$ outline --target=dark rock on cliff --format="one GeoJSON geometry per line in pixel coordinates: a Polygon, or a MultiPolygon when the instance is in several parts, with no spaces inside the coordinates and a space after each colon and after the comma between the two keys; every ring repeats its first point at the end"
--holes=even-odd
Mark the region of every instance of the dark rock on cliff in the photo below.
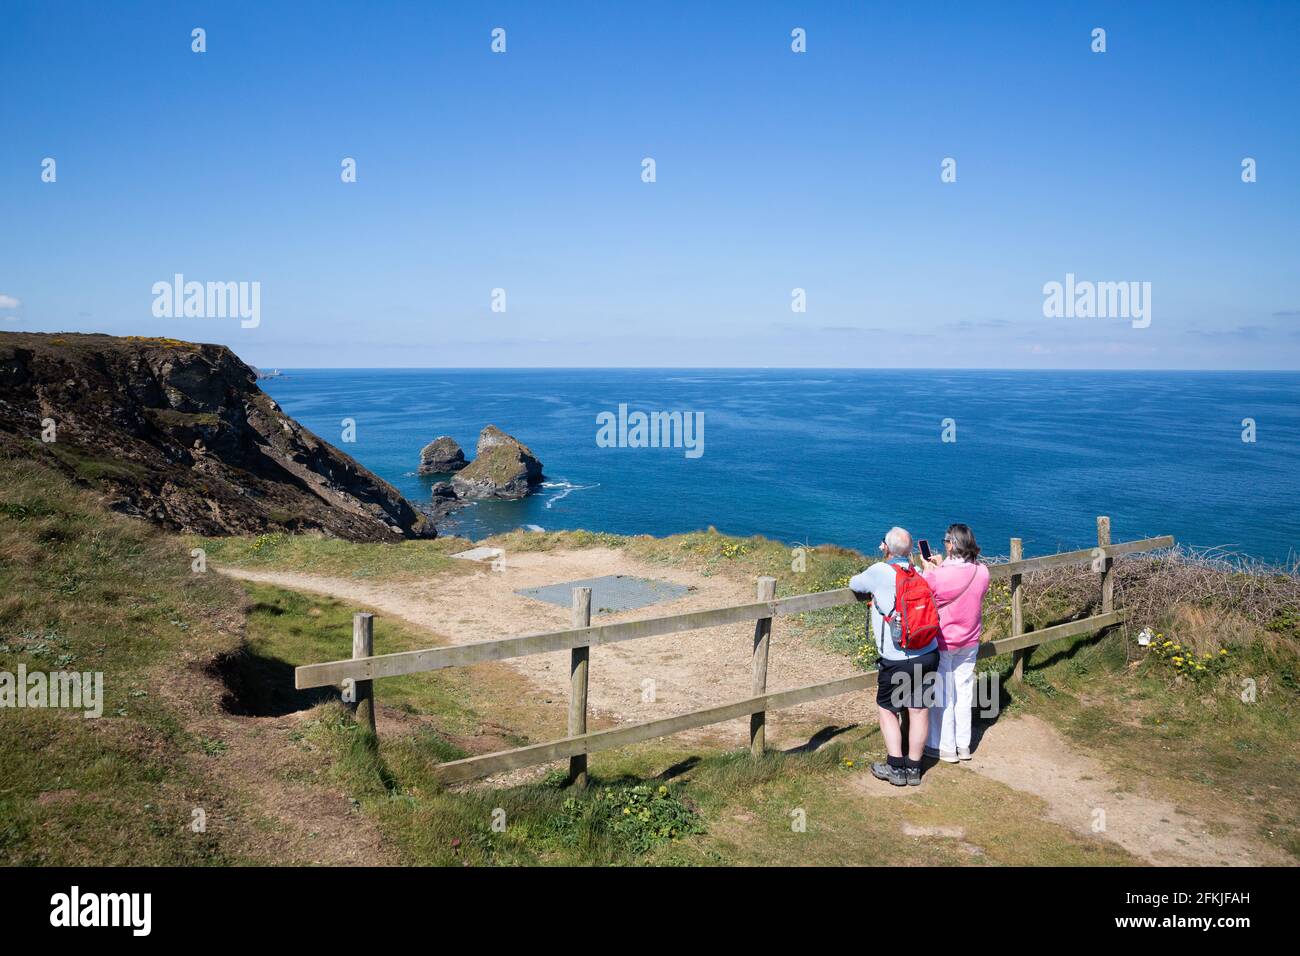
{"type": "Polygon", "coordinates": [[[441,436],[436,438],[421,450],[421,459],[418,471],[419,475],[446,474],[458,471],[468,464],[461,448],[455,440],[448,436],[441,436]]]}
{"type": "Polygon", "coordinates": [[[255,372],[224,346],[193,344],[170,339],[78,334],[0,333],[0,454],[36,457],[102,492],[115,510],[148,519],[173,531],[213,535],[284,530],[317,530],[349,539],[371,541],[433,535],[433,527],[394,488],[284,414],[255,383],[255,372]]]}
{"type": "Polygon", "coordinates": [[[529,448],[493,425],[488,425],[481,432],[474,461],[451,479],[452,485],[458,495],[464,498],[486,498],[515,499],[525,497],[542,478],[542,465],[529,448]]]}
{"type": "Polygon", "coordinates": [[[424,514],[431,520],[436,522],[452,512],[466,506],[468,502],[461,500],[457,495],[451,483],[447,481],[443,481],[432,484],[430,506],[420,508],[424,514]]]}

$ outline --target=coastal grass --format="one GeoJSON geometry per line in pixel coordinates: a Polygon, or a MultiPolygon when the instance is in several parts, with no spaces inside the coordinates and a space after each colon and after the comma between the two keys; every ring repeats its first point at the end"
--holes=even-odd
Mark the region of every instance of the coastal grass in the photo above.
{"type": "MultiPolygon", "coordinates": [[[[530,737],[505,729],[514,726],[529,727],[536,739],[563,735],[567,713],[563,706],[537,707],[537,694],[520,675],[502,663],[487,663],[468,668],[451,668],[387,678],[377,684],[381,706],[414,718],[437,718],[437,731],[424,734],[420,746],[446,760],[468,755],[457,740],[489,724],[491,749],[524,745],[530,737]]],[[[242,652],[245,694],[244,707],[256,713],[302,710],[340,697],[334,688],[293,689],[293,669],[304,664],[351,657],[353,615],[360,607],[328,597],[252,582],[244,582],[248,605],[246,646],[242,652]]],[[[421,649],[445,643],[443,639],[376,612],[373,623],[375,652],[383,654],[421,649]]]]}
{"type": "Polygon", "coordinates": [[[473,547],[473,543],[461,538],[417,539],[378,543],[352,542],[318,533],[292,533],[275,532],[252,536],[208,537],[187,536],[190,546],[204,549],[208,559],[216,564],[259,570],[307,573],[336,577],[366,579],[405,580],[439,574],[465,574],[475,572],[475,563],[450,558],[451,554],[473,547]]]}
{"type": "Polygon", "coordinates": [[[1266,642],[1228,641],[1211,657],[1189,651],[1177,633],[1162,634],[1154,648],[1133,661],[1131,637],[1119,630],[1101,638],[1071,638],[1034,650],[1022,685],[1012,685],[1016,706],[1039,715],[1106,764],[1108,770],[1126,787],[1148,789],[1203,819],[1212,830],[1226,828],[1228,821],[1245,821],[1257,837],[1300,860],[1300,744],[1294,731],[1300,716],[1300,699],[1294,683],[1296,655],[1266,642]],[[1195,659],[1205,670],[1188,672],[1187,659],[1195,659]]]}
{"type": "MultiPolygon", "coordinates": [[[[378,686],[382,744],[357,725],[334,691],[294,691],[294,665],[350,656],[352,606],[330,599],[194,571],[190,550],[201,546],[213,563],[346,577],[397,578],[482,571],[448,555],[472,544],[461,539],[359,545],[312,534],[216,539],[171,536],[103,509],[95,495],[34,462],[0,458],[0,669],[101,671],[104,675],[104,716],[96,721],[55,709],[7,711],[0,720],[0,858],[23,865],[204,865],[261,862],[256,834],[269,823],[223,788],[216,773],[195,769],[221,761],[222,740],[193,729],[196,712],[210,728],[224,719],[213,701],[189,699],[168,684],[220,664],[233,708],[248,715],[302,713],[289,742],[310,757],[280,766],[299,783],[349,795],[401,862],[441,865],[617,865],[973,863],[1075,865],[1132,863],[1122,848],[1045,821],[1036,800],[960,767],[936,766],[920,790],[900,797],[865,771],[882,750],[876,728],[854,728],[812,753],[771,753],[758,760],[706,738],[658,741],[590,757],[591,787],[575,792],[557,772],[516,785],[442,787],[434,771],[447,760],[564,735],[565,711],[502,662],[383,680],[378,686]],[[193,833],[189,824],[196,805],[225,818],[211,833],[193,833]]],[[[1282,596],[1219,607],[1179,600],[1133,601],[1159,636],[1158,651],[1136,651],[1131,629],[1055,642],[1034,651],[1024,682],[1011,683],[1009,657],[983,662],[1003,678],[1004,718],[1021,709],[1041,716],[1106,763],[1123,786],[1150,788],[1216,827],[1244,818],[1260,838],[1300,857],[1300,750],[1295,739],[1300,619],[1282,596]]],[[[783,595],[843,587],[867,562],[858,552],[824,545],[802,551],[764,538],[733,538],[710,530],[660,539],[581,532],[515,532],[484,541],[513,551],[621,547],[645,562],[746,579],[773,574],[783,595]]],[[[1027,580],[1032,627],[1094,609],[1096,578],[1027,580]]],[[[803,635],[872,666],[864,647],[861,606],[801,615],[803,635]]],[[[429,646],[430,635],[377,615],[376,650],[383,653],[429,646]]],[[[995,584],[986,607],[986,633],[1006,630],[1010,593],[995,584]]]]}
{"type": "Polygon", "coordinates": [[[197,865],[243,861],[211,834],[190,831],[192,807],[203,806],[214,812],[226,802],[222,789],[189,768],[186,756],[202,749],[164,693],[165,673],[238,646],[243,593],[218,576],[192,573],[189,554],[179,542],[144,523],[106,512],[92,493],[77,489],[59,474],[35,462],[0,457],[0,671],[74,672],[103,674],[102,717],[87,720],[80,709],[6,709],[0,720],[0,859],[16,864],[75,865],[197,865]]]}
{"type": "Polygon", "coordinates": [[[1130,865],[1135,859],[1105,839],[1086,837],[1043,819],[1035,801],[993,781],[956,768],[930,773],[925,787],[898,800],[887,784],[872,778],[856,753],[864,746],[880,748],[876,731],[806,754],[771,752],[756,760],[746,751],[720,751],[713,745],[689,748],[664,741],[591,757],[589,786],[581,790],[568,787],[560,769],[537,781],[507,787],[441,788],[431,777],[440,755],[417,740],[384,740],[382,746],[338,704],[314,711],[306,735],[329,762],[328,779],[356,801],[406,863],[421,865],[889,865],[901,859],[920,865],[1004,864],[1009,865],[1130,865]]]}
{"type": "MultiPolygon", "coordinates": [[[[1167,581],[1154,593],[1147,582],[1169,576],[1154,575],[1145,558],[1118,561],[1121,594],[1144,618],[1110,634],[1065,639],[1034,650],[1024,682],[1012,682],[1010,656],[981,661],[980,670],[999,672],[1004,717],[1033,712],[1106,761],[1126,787],[1146,787],[1207,820],[1245,818],[1261,838],[1300,854],[1297,798],[1300,758],[1292,731],[1297,715],[1297,615],[1285,600],[1248,604],[1266,620],[1252,621],[1230,600],[1220,609],[1176,599],[1183,590],[1167,581]],[[1181,672],[1171,653],[1137,652],[1135,630],[1146,625],[1195,656],[1192,666],[1181,672]],[[1253,680],[1258,693],[1251,704],[1241,700],[1242,681],[1253,680]],[[1225,646],[1215,638],[1225,632],[1235,637],[1225,646]]],[[[760,537],[734,538],[712,529],[662,538],[585,532],[511,532],[479,542],[511,552],[619,548],[647,563],[751,580],[763,574],[777,577],[780,596],[842,587],[870,561],[857,551],[824,545],[802,549],[760,537]]],[[[689,798],[704,816],[707,831],[636,856],[663,862],[778,862],[789,824],[775,810],[797,792],[816,808],[817,794],[774,781],[749,793],[730,818],[727,798],[714,798],[715,785],[695,787],[689,798]],[[725,836],[743,822],[743,838],[725,836]],[[771,813],[751,812],[766,804],[771,813]]],[[[1026,577],[1026,621],[1031,630],[1099,611],[1098,576],[1080,567],[1026,577]]],[[[446,830],[448,845],[417,837],[406,852],[420,862],[578,861],[562,846],[538,841],[535,827],[519,846],[488,830],[478,851],[446,830]]],[[[864,670],[877,664],[860,605],[800,614],[790,622],[805,638],[849,657],[864,670]]],[[[687,761],[705,777],[715,757],[650,746],[592,759],[593,770],[634,787],[659,778],[674,761],[687,761]]],[[[448,736],[385,746],[384,754],[422,794],[436,791],[427,767],[459,745],[448,736]]],[[[394,705],[416,709],[461,730],[484,714],[498,714],[504,695],[482,697],[471,718],[433,702],[413,701],[408,688],[393,688],[394,705]]],[[[1010,633],[1010,591],[1007,582],[995,582],[986,600],[984,629],[989,639],[1010,633]]],[[[828,862],[835,846],[851,857],[857,844],[825,817],[828,862]]],[[[341,618],[331,652],[304,660],[350,654],[350,631],[341,618]]],[[[384,806],[391,826],[436,815],[384,806]]],[[[332,557],[347,572],[354,548],[392,549],[393,545],[341,545],[332,557]]],[[[607,843],[588,841],[591,861],[620,859],[607,843]]],[[[551,807],[551,791],[523,789],[524,804],[551,807]]],[[[990,841],[995,856],[1025,822],[1007,823],[1006,841],[990,841]]],[[[303,545],[312,559],[331,546],[321,539],[303,545]]],[[[517,708],[508,722],[530,720],[527,708],[517,708]]],[[[969,827],[976,833],[983,816],[973,807],[969,827]]],[[[885,847],[896,834],[874,833],[885,847]]]]}

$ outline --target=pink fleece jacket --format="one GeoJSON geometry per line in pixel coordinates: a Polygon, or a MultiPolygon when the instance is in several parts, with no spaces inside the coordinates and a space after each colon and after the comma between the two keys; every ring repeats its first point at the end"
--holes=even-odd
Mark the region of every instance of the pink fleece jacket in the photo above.
{"type": "Polygon", "coordinates": [[[940,567],[924,571],[923,576],[932,589],[939,612],[941,632],[938,640],[940,650],[955,650],[976,644],[980,641],[982,605],[989,586],[989,573],[987,567],[948,557],[940,567]]]}

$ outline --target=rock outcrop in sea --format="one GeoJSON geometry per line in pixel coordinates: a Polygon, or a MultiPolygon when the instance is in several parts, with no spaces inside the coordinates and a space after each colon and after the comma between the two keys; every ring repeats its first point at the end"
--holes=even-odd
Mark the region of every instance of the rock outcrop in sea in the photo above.
{"type": "Polygon", "coordinates": [[[440,481],[432,485],[429,505],[421,508],[429,519],[434,522],[441,521],[446,515],[468,504],[459,498],[450,481],[440,481]]]}
{"type": "Polygon", "coordinates": [[[418,470],[419,475],[448,474],[463,469],[468,463],[459,444],[449,436],[439,436],[423,448],[420,454],[421,458],[418,470]]]}
{"type": "Polygon", "coordinates": [[[528,447],[493,425],[486,425],[479,436],[475,458],[469,465],[452,477],[451,484],[459,497],[472,499],[517,499],[525,497],[542,479],[542,464],[528,447]]]}
{"type": "Polygon", "coordinates": [[[144,518],[173,531],[208,535],[317,530],[350,540],[375,541],[434,536],[433,525],[385,481],[290,418],[256,385],[256,373],[224,346],[196,344],[170,339],[81,334],[0,333],[0,453],[35,458],[100,491],[114,510],[144,518]]]}

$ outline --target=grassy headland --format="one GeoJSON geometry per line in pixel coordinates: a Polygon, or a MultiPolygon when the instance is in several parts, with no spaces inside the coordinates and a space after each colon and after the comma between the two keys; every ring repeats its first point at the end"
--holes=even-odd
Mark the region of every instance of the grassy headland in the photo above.
{"type": "MultiPolygon", "coordinates": [[[[974,773],[937,773],[905,801],[883,799],[864,773],[862,754],[881,751],[875,726],[854,728],[813,753],[772,753],[762,760],[670,739],[591,757],[592,787],[575,794],[557,776],[516,786],[443,789],[432,776],[439,761],[552,737],[562,733],[562,707],[538,708],[509,667],[493,665],[386,680],[382,686],[383,745],[359,728],[331,692],[309,695],[292,690],[292,666],[349,655],[352,605],[193,570],[192,548],[203,547],[208,562],[327,576],[396,579],[486,572],[447,557],[468,543],[451,539],[355,545],[314,534],[202,539],[176,537],[104,510],[96,498],[40,465],[4,458],[0,466],[0,668],[96,670],[105,673],[104,715],[99,721],[52,709],[8,711],[0,722],[0,858],[23,864],[312,862],[276,855],[263,838],[276,826],[274,801],[251,799],[227,769],[256,747],[276,754],[265,770],[267,784],[351,803],[344,825],[374,828],[382,861],[441,864],[538,864],[881,863],[902,858],[931,863],[1136,863],[1119,846],[1080,835],[1037,814],[1033,799],[974,773]],[[204,833],[190,826],[197,806],[211,822],[204,833]]],[[[1104,762],[1123,786],[1150,788],[1211,821],[1220,813],[1246,819],[1260,839],[1300,857],[1300,751],[1293,731],[1300,711],[1300,640],[1295,577],[1215,570],[1215,587],[1204,586],[1205,564],[1168,556],[1121,561],[1121,600],[1142,613],[1127,631],[1057,642],[1036,651],[1024,683],[1003,682],[1004,714],[1035,713],[1104,762]],[[1147,624],[1159,635],[1157,651],[1138,651],[1132,634],[1147,624]],[[1185,593],[1177,582],[1191,575],[1201,584],[1185,593]]],[[[749,581],[761,573],[776,575],[781,595],[840,587],[865,561],[853,550],[824,546],[809,551],[803,572],[792,572],[789,546],[759,538],[736,539],[708,531],[659,539],[590,533],[512,533],[481,542],[510,552],[621,548],[645,562],[749,581]]],[[[1090,610],[1096,579],[1083,569],[1030,579],[1029,622],[1037,627],[1090,610]]],[[[791,621],[803,636],[868,665],[860,608],[836,608],[791,621]]],[[[380,617],[378,638],[387,649],[427,646],[430,635],[380,617]]],[[[998,587],[987,604],[990,635],[1005,633],[1008,595],[998,587]]],[[[985,662],[1007,677],[1009,660],[985,662]]]]}

